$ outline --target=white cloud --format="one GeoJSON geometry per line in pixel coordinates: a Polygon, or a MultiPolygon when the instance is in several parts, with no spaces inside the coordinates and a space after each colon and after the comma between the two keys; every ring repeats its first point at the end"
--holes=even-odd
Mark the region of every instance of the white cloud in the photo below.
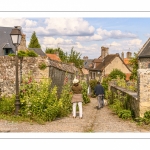
{"type": "Polygon", "coordinates": [[[91,36],[79,36],[78,35],[77,40],[82,41],[102,41],[108,39],[114,39],[129,38],[136,38],[138,37],[134,34],[130,33],[124,33],[119,30],[114,30],[110,31],[104,30],[100,28],[97,29],[95,34],[91,36]]]}
{"type": "Polygon", "coordinates": [[[19,18],[0,18],[0,26],[8,27],[21,26],[22,26],[25,19],[19,18]]]}
{"type": "Polygon", "coordinates": [[[122,38],[135,38],[138,37],[134,34],[126,32],[128,33],[124,33],[119,30],[112,30],[110,31],[104,30],[100,28],[98,28],[97,31],[98,35],[100,35],[104,38],[102,39],[115,38],[115,39],[122,38]]]}
{"type": "Polygon", "coordinates": [[[0,18],[0,26],[9,27],[20,26],[24,28],[27,27],[34,27],[38,24],[36,23],[38,22],[34,21],[24,18],[0,18]]]}
{"type": "Polygon", "coordinates": [[[47,27],[46,26],[46,30],[49,30],[50,34],[51,34],[52,31],[52,34],[59,35],[63,35],[76,36],[83,35],[81,36],[86,35],[93,35],[95,30],[94,27],[89,25],[89,23],[81,18],[49,18],[45,20],[45,23],[47,27]]]}
{"type": "Polygon", "coordinates": [[[52,37],[44,37],[42,43],[46,45],[69,45],[74,44],[73,41],[73,40],[66,39],[60,38],[56,38],[56,39],[52,37]]]}
{"type": "Polygon", "coordinates": [[[29,20],[27,19],[23,22],[25,22],[25,27],[34,27],[38,24],[37,23],[36,21],[29,20]]]}

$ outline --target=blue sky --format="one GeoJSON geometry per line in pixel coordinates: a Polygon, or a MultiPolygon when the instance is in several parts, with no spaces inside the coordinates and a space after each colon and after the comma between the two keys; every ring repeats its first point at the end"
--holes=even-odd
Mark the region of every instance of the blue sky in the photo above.
{"type": "Polygon", "coordinates": [[[28,46],[33,31],[35,31],[41,45],[44,52],[46,47],[55,48],[60,47],[65,52],[69,53],[72,47],[74,47],[74,50],[81,53],[81,58],[86,55],[90,59],[98,58],[101,54],[101,46],[109,47],[109,53],[111,54],[124,52],[125,54],[129,51],[133,53],[138,51],[148,39],[150,35],[150,29],[149,31],[150,23],[150,18],[140,18],[136,17],[132,18],[128,17],[117,18],[111,17],[107,18],[105,17],[101,18],[95,17],[89,18],[91,17],[48,17],[44,18],[44,17],[40,18],[36,17],[28,18],[30,17],[24,18],[4,18],[0,18],[0,26],[5,26],[12,27],[18,25],[22,26],[23,32],[26,36],[26,42],[28,46]]]}

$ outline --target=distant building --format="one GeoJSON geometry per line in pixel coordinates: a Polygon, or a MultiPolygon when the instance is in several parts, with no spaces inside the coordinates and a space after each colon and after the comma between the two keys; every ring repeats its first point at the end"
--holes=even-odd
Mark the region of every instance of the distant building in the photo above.
{"type": "Polygon", "coordinates": [[[131,70],[129,68],[122,59],[119,55],[120,54],[109,54],[109,49],[107,47],[103,47],[102,45],[101,50],[101,55],[98,59],[94,59],[92,62],[92,64],[90,68],[89,67],[89,71],[90,79],[94,79],[101,80],[102,77],[107,76],[114,70],[112,69],[118,69],[122,71],[122,72],[126,74],[126,80],[129,80],[129,78],[131,74],[131,70]]]}

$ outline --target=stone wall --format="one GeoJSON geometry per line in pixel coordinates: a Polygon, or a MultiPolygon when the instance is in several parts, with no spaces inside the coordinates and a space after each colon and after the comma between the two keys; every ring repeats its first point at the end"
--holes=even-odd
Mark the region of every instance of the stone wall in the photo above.
{"type": "Polygon", "coordinates": [[[140,60],[138,60],[138,63],[139,69],[145,69],[150,68],[149,63],[150,65],[150,58],[140,58],[140,60]]]}
{"type": "MultiPolygon", "coordinates": [[[[5,56],[1,56],[0,59],[0,85],[3,96],[4,94],[9,95],[15,93],[15,61],[15,57],[5,56]]],[[[19,83],[21,82],[22,78],[25,75],[29,75],[27,74],[32,73],[35,79],[38,80],[42,79],[43,78],[48,78],[49,76],[49,70],[48,66],[45,70],[40,70],[38,66],[40,62],[45,62],[49,67],[49,62],[47,58],[45,57],[26,57],[22,59],[19,59],[18,64],[18,69],[19,83]]]]}
{"type": "MultiPolygon", "coordinates": [[[[113,101],[115,97],[115,93],[114,95],[115,92],[119,98],[121,94],[121,96],[127,96],[127,100],[128,99],[126,104],[127,109],[130,109],[136,118],[137,117],[139,116],[139,110],[140,112],[139,107],[139,103],[138,99],[137,94],[136,92],[127,91],[127,90],[120,87],[118,87],[114,85],[110,85],[110,89],[112,93],[112,95],[111,100],[113,101]]],[[[123,101],[123,99],[119,99],[122,101],[123,101]]]]}
{"type": "Polygon", "coordinates": [[[150,69],[138,69],[138,96],[139,102],[140,116],[143,117],[143,116],[146,111],[150,111],[150,69]]]}
{"type": "MultiPolygon", "coordinates": [[[[53,81],[52,81],[54,85],[59,85],[59,87],[62,87],[64,84],[64,80],[66,80],[70,82],[71,83],[74,77],[79,71],[75,66],[64,63],[51,60],[46,56],[42,56],[37,57],[25,57],[21,59],[21,57],[18,61],[18,69],[19,83],[21,83],[23,77],[28,74],[31,73],[35,80],[38,81],[43,79],[44,78],[49,78],[53,77],[53,81]],[[45,68],[47,69],[42,70],[39,68],[39,64],[42,64],[40,63],[45,63],[47,67],[45,68]]],[[[15,57],[5,56],[0,56],[0,90],[3,96],[4,94],[8,95],[15,94],[15,81],[16,77],[15,72],[15,57]]]]}

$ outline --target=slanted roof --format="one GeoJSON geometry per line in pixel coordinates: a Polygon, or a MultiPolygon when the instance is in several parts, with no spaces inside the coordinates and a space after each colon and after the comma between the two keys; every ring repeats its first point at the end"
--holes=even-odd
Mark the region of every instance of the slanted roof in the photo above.
{"type": "Polygon", "coordinates": [[[114,58],[118,55],[114,54],[109,54],[111,55],[107,55],[104,59],[104,61],[99,64],[95,69],[97,70],[101,70],[102,71],[114,58]]]}
{"type": "Polygon", "coordinates": [[[60,60],[59,56],[56,55],[58,54],[46,54],[48,58],[49,57],[51,60],[55,60],[61,62],[61,58],[60,60]]]}
{"type": "Polygon", "coordinates": [[[111,54],[107,55],[104,59],[104,61],[99,64],[96,68],[90,68],[90,70],[98,71],[100,71],[98,70],[103,71],[105,67],[111,63],[116,57],[119,57],[120,59],[123,63],[128,69],[130,72],[130,69],[128,67],[121,58],[118,54],[111,54]]]}
{"type": "Polygon", "coordinates": [[[100,63],[104,60],[100,58],[101,59],[94,59],[93,62],[96,63],[100,63]]]}
{"type": "Polygon", "coordinates": [[[124,58],[123,60],[126,65],[129,65],[130,64],[129,60],[131,59],[127,58],[124,58]]]}
{"type": "Polygon", "coordinates": [[[93,59],[86,59],[88,60],[84,60],[83,64],[84,68],[88,69],[89,68],[91,63],[92,63],[93,59]]]}
{"type": "Polygon", "coordinates": [[[150,58],[150,37],[143,46],[139,52],[138,55],[139,58],[150,58]]]}
{"type": "Polygon", "coordinates": [[[12,43],[12,42],[10,34],[13,28],[14,27],[0,27],[0,56],[3,56],[4,55],[3,50],[3,48],[12,48],[12,51],[15,52],[15,48],[13,44],[12,43]]]}
{"type": "Polygon", "coordinates": [[[46,55],[42,50],[41,48],[28,48],[29,50],[33,50],[36,54],[42,56],[46,56],[46,55]]]}
{"type": "Polygon", "coordinates": [[[83,68],[82,67],[82,71],[84,75],[89,74],[89,71],[87,69],[83,68]]]}

